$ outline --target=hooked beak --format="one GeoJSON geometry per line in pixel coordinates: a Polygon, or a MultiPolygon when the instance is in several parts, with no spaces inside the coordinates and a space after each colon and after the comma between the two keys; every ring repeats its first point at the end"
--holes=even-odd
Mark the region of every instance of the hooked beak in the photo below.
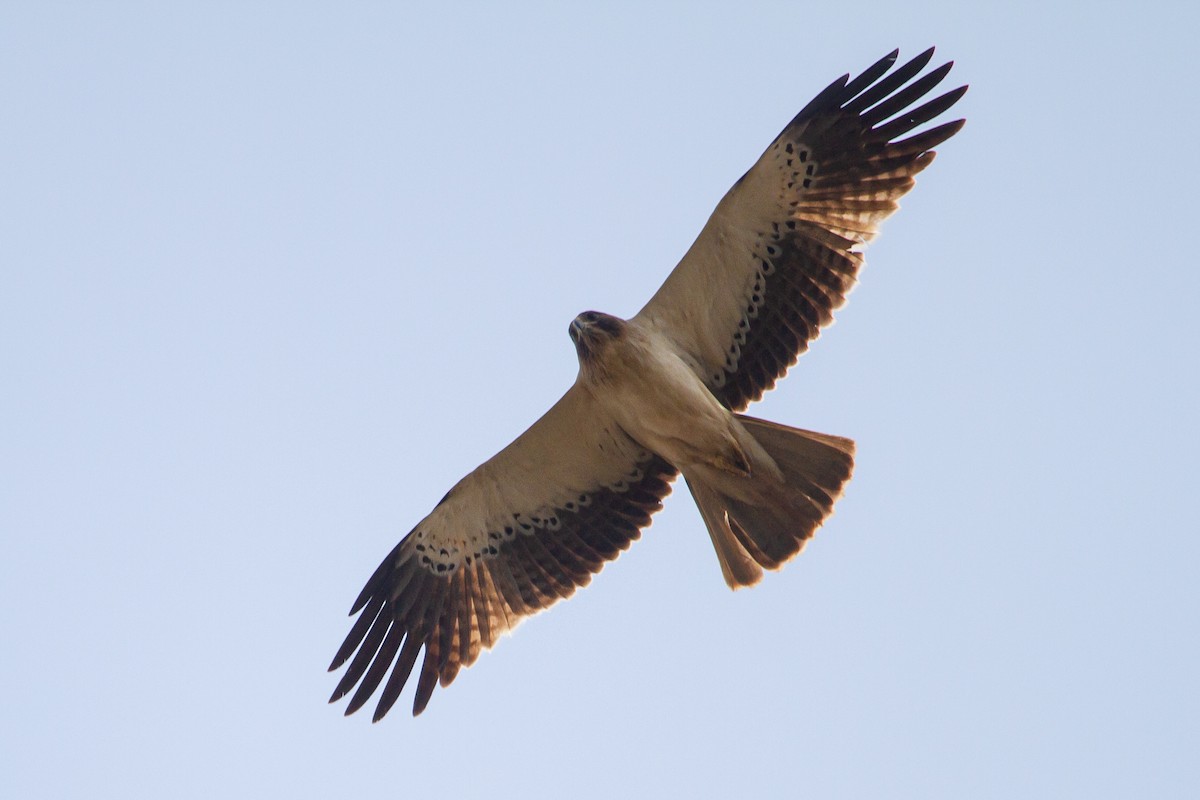
{"type": "Polygon", "coordinates": [[[568,331],[570,337],[580,358],[585,360],[590,358],[593,344],[589,328],[577,318],[570,323],[568,331]]]}

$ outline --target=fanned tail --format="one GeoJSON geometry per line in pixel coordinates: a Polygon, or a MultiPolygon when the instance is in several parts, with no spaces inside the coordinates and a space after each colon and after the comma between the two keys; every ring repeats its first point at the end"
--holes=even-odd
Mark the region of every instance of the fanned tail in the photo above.
{"type": "Polygon", "coordinates": [[[725,581],[733,589],[756,584],[762,577],[763,569],[777,569],[797,554],[830,514],[853,470],[854,442],[849,439],[798,429],[737,414],[741,426],[773,463],[752,463],[750,476],[743,476],[702,465],[684,470],[684,477],[699,508],[713,542],[725,581]]]}

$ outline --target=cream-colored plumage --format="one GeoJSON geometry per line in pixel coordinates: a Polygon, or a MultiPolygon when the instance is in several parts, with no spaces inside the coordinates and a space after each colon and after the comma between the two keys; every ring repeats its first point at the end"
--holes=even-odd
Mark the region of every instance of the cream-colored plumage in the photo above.
{"type": "Polygon", "coordinates": [[[609,336],[580,324],[581,334],[603,342],[590,356],[582,356],[576,387],[587,392],[606,417],[612,420],[635,441],[681,469],[696,463],[724,461],[736,463],[739,446],[731,412],[714,397],[674,343],[656,327],[610,318],[610,324],[620,333],[609,336]]]}
{"type": "Polygon", "coordinates": [[[932,148],[960,130],[961,120],[898,139],[943,112],[961,97],[965,86],[913,108],[949,71],[949,63],[918,78],[933,50],[894,70],[894,52],[854,79],[837,80],[800,112],[721,201],[695,243],[650,302],[630,321],[586,311],[569,326],[581,364],[576,382],[550,410],[517,440],[461,480],[388,556],[366,584],[350,613],[361,613],[330,668],[350,662],[331,700],[355,691],[346,713],[359,709],[382,684],[375,720],[390,710],[424,650],[413,709],[420,714],[439,681],[444,686],[523,619],[570,595],[640,535],[681,471],[705,519],[725,579],[732,588],[750,585],[794,556],[829,514],[853,468],[853,442],[737,414],[775,384],[842,304],[862,264],[862,249],[933,157],[932,148]]]}

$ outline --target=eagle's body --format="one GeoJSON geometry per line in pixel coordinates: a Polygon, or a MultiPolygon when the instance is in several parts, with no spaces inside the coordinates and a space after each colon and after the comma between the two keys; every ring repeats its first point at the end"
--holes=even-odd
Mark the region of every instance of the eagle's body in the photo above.
{"type": "Polygon", "coordinates": [[[383,684],[375,720],[391,709],[424,648],[413,713],[423,710],[438,682],[444,686],[523,619],[569,596],[638,537],[681,473],[708,529],[725,581],[733,588],[751,585],[796,555],[831,512],[853,468],[853,441],[747,417],[739,413],[783,376],[844,301],[863,263],[862,249],[935,155],[931,149],[959,131],[961,119],[907,135],[956,103],[966,86],[912,107],[946,76],[950,63],[917,77],[932,56],[932,49],[893,71],[894,52],[855,77],[836,80],[803,109],[723,198],[691,248],[647,305],[628,321],[594,311],[581,314],[569,326],[581,367],[574,385],[528,431],[456,484],[379,565],[350,612],[361,613],[330,668],[350,662],[331,699],[343,697],[358,685],[346,713],[356,711],[383,684]]]}
{"type": "Polygon", "coordinates": [[[654,328],[634,320],[629,322],[595,312],[584,312],[571,324],[580,362],[576,386],[589,394],[599,408],[636,442],[680,469],[697,464],[736,464],[742,461],[733,414],[714,397],[672,341],[654,328]]]}

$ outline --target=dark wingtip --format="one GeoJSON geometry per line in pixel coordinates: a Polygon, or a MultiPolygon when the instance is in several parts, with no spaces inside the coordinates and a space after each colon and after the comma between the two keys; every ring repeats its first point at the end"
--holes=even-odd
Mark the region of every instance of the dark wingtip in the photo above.
{"type": "Polygon", "coordinates": [[[344,712],[344,716],[350,716],[361,708],[369,698],[369,693],[365,693],[360,689],[348,704],[344,712]]]}
{"type": "Polygon", "coordinates": [[[826,105],[840,97],[850,80],[850,74],[846,73],[831,83],[796,114],[791,124],[795,124],[799,121],[805,119],[809,114],[818,113],[824,109],[826,105]]]}
{"type": "Polygon", "coordinates": [[[895,49],[866,69],[855,78],[847,83],[843,90],[843,97],[849,99],[857,95],[889,71],[895,64],[899,54],[899,49],[895,49]]]}
{"type": "Polygon", "coordinates": [[[354,652],[355,647],[347,647],[344,643],[343,647],[336,653],[327,670],[329,673],[335,671],[344,665],[349,659],[354,652]]]}
{"type": "Polygon", "coordinates": [[[958,101],[967,93],[969,86],[963,85],[946,93],[932,102],[944,101],[946,104],[945,108],[947,109],[958,101]]]}
{"type": "MultiPolygon", "coordinates": [[[[413,717],[417,717],[425,710],[429,703],[436,686],[436,679],[430,684],[424,681],[419,681],[415,695],[412,711],[413,717]]],[[[436,676],[436,672],[432,673],[436,676]]]]}
{"type": "Polygon", "coordinates": [[[931,46],[911,60],[910,64],[912,65],[913,74],[915,74],[925,67],[929,63],[933,56],[936,48],[931,46]]]}
{"type": "Polygon", "coordinates": [[[370,600],[374,593],[378,582],[374,576],[373,576],[364,587],[354,602],[347,616],[353,616],[363,609],[370,600]]]}
{"type": "Polygon", "coordinates": [[[898,59],[900,51],[898,47],[881,58],[864,72],[871,72],[877,70],[885,72],[891,68],[895,64],[898,59]]]}
{"type": "Polygon", "coordinates": [[[935,47],[929,47],[901,67],[901,71],[908,74],[904,79],[905,82],[917,74],[928,65],[934,55],[935,47]]]}

